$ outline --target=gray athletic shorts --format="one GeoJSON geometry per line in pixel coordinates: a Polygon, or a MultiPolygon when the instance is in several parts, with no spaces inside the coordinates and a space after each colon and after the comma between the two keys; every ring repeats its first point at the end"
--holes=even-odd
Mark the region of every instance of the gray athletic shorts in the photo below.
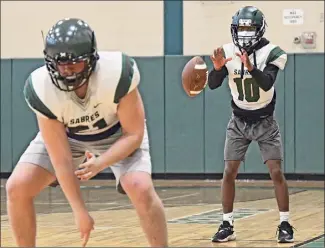
{"type": "Polygon", "coordinates": [[[282,160],[283,156],[281,137],[280,130],[277,122],[274,117],[275,116],[270,116],[255,123],[247,123],[238,117],[232,115],[227,127],[226,136],[225,146],[224,151],[224,160],[238,160],[243,161],[245,157],[246,152],[251,141],[257,141],[259,146],[264,163],[269,160],[282,160]]]}
{"type": "MultiPolygon", "coordinates": [[[[149,141],[146,127],[144,135],[143,141],[139,149],[138,149],[128,157],[121,161],[109,167],[112,171],[116,179],[116,186],[119,193],[125,194],[119,182],[120,177],[128,172],[135,171],[142,171],[151,174],[151,159],[149,149],[149,141]]],[[[88,142],[80,141],[68,138],[73,158],[73,164],[76,169],[81,164],[85,161],[85,150],[94,153],[95,155],[99,155],[106,151],[122,134],[120,128],[117,132],[108,138],[103,140],[88,142]]],[[[31,163],[39,166],[47,170],[55,176],[55,172],[46,149],[41,133],[39,132],[29,145],[20,158],[19,163],[31,163]]]]}

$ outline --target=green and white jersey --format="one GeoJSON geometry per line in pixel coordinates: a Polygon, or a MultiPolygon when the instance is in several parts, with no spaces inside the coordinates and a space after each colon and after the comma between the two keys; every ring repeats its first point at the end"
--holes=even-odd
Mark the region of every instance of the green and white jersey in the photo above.
{"type": "MultiPolygon", "coordinates": [[[[241,79],[241,62],[240,58],[236,54],[237,52],[240,53],[239,49],[232,43],[230,43],[223,46],[224,53],[226,58],[232,57],[231,61],[227,62],[226,66],[228,71],[228,82],[231,92],[233,100],[238,107],[245,110],[253,110],[260,109],[264,107],[270,103],[273,97],[274,93],[274,85],[269,91],[265,91],[259,87],[248,71],[246,67],[244,67],[243,79],[241,79]]],[[[287,54],[279,47],[275,45],[269,43],[255,52],[256,58],[257,68],[262,71],[268,64],[272,64],[283,70],[285,67],[287,59],[287,54]]],[[[253,65],[254,63],[254,58],[253,53],[248,57],[253,65]]]]}
{"type": "Polygon", "coordinates": [[[117,106],[121,98],[137,87],[140,81],[140,74],[135,61],[122,52],[99,52],[100,59],[97,62],[96,68],[89,80],[87,93],[84,99],[78,98],[74,92],[67,92],[59,90],[52,82],[46,67],[42,66],[31,73],[26,82],[24,90],[25,98],[30,108],[37,114],[46,118],[55,119],[61,122],[66,126],[68,135],[81,140],[93,140],[100,139],[101,134],[109,132],[112,128],[120,124],[117,117],[117,106]]]}

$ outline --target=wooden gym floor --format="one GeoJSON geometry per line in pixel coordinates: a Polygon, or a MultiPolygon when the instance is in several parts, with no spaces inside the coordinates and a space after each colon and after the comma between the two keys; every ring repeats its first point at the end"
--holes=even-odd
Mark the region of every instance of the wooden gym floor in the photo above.
{"type": "MultiPolygon", "coordinates": [[[[235,226],[237,234],[237,241],[221,244],[212,243],[210,239],[217,229],[222,216],[220,181],[185,181],[171,180],[169,181],[155,181],[156,190],[164,203],[168,221],[170,247],[315,247],[324,247],[324,181],[316,182],[288,181],[289,186],[291,209],[291,222],[296,229],[294,244],[276,244],[276,229],[279,222],[279,216],[273,190],[272,181],[237,181],[236,186],[235,215],[235,226]]],[[[140,227],[136,214],[127,197],[119,194],[115,190],[114,181],[106,180],[93,180],[81,185],[84,198],[95,221],[95,229],[92,233],[87,247],[147,247],[148,245],[140,227]]],[[[80,247],[81,243],[74,222],[71,210],[60,188],[47,188],[41,195],[36,198],[36,206],[38,225],[37,247],[80,247]]],[[[5,180],[1,180],[1,247],[11,247],[15,246],[9,226],[6,209],[5,180]]]]}

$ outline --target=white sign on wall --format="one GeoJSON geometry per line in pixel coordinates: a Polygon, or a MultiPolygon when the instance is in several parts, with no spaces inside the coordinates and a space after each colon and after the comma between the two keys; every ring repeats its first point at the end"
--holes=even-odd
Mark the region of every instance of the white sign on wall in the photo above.
{"type": "Polygon", "coordinates": [[[302,9],[284,9],[283,12],[283,24],[286,25],[302,25],[303,23],[304,17],[304,13],[302,9]]]}

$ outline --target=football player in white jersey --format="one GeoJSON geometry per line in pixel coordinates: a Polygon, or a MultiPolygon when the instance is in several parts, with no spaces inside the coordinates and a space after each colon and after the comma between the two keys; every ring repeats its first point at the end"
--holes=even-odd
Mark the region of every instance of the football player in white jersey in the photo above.
{"type": "Polygon", "coordinates": [[[286,180],[281,169],[282,153],[282,147],[280,130],[274,115],[276,96],[274,85],[279,69],[283,70],[286,64],[287,56],[283,50],[263,37],[266,26],[264,15],[259,9],[251,6],[246,6],[237,11],[232,19],[231,30],[233,42],[216,49],[211,57],[214,67],[209,73],[208,82],[210,89],[215,89],[219,87],[227,76],[232,96],[231,104],[233,109],[233,113],[227,127],[224,151],[225,168],[223,173],[222,188],[223,221],[217,232],[212,238],[212,242],[224,242],[236,239],[235,230],[234,232],[233,207],[235,192],[235,181],[241,161],[243,161],[249,145],[252,141],[258,142],[263,160],[267,165],[275,187],[275,193],[280,213],[280,223],[278,227],[278,242],[293,242],[293,230],[289,222],[289,196],[286,180]]]}
{"type": "Polygon", "coordinates": [[[33,200],[43,189],[57,180],[61,187],[72,209],[77,226],[83,238],[83,247],[87,243],[90,233],[94,226],[94,221],[88,212],[81,195],[78,179],[87,180],[106,168],[110,167],[115,176],[118,191],[128,196],[135,207],[149,244],[154,247],[167,247],[167,229],[163,205],[155,191],[151,177],[151,166],[144,108],[138,88],[140,76],[136,63],[132,58],[121,52],[97,52],[96,38],[94,33],[87,23],[79,19],[66,18],[57,22],[49,31],[45,39],[45,47],[44,51],[45,65],[32,72],[26,82],[24,90],[25,98],[29,106],[36,114],[40,131],[25,150],[6,185],[9,219],[17,245],[21,247],[34,247],[36,243],[36,220],[33,200]]]}

